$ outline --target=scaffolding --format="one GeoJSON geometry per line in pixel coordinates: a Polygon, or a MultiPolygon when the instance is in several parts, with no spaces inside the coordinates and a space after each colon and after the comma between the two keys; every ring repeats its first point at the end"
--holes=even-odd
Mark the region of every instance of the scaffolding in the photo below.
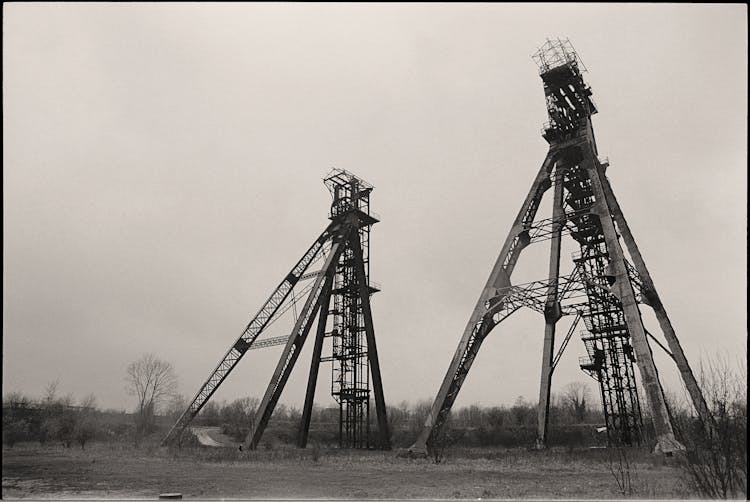
{"type": "Polygon", "coordinates": [[[566,171],[564,184],[567,192],[565,202],[574,212],[567,223],[571,235],[581,248],[572,258],[581,273],[582,283],[588,300],[582,312],[582,317],[586,330],[580,334],[589,356],[579,359],[581,368],[598,381],[609,443],[627,445],[640,444],[642,436],[642,419],[636,384],[634,368],[635,358],[621,302],[609,289],[610,279],[607,272],[610,261],[601,224],[596,216],[581,210],[590,209],[594,199],[590,180],[585,171],[576,166],[566,171]]]}
{"type": "MultiPolygon", "coordinates": [[[[339,406],[339,446],[343,448],[370,448],[370,388],[368,354],[365,320],[355,268],[355,258],[357,251],[347,244],[343,250],[336,265],[332,294],[333,308],[330,313],[332,320],[332,329],[326,335],[331,338],[332,353],[329,358],[332,362],[332,380],[331,393],[339,406]]],[[[335,170],[324,180],[333,198],[330,218],[334,220],[343,218],[355,211],[361,224],[358,230],[361,253],[369,296],[378,290],[369,283],[369,238],[371,226],[378,220],[370,214],[369,197],[373,187],[344,170],[335,170]]]]}

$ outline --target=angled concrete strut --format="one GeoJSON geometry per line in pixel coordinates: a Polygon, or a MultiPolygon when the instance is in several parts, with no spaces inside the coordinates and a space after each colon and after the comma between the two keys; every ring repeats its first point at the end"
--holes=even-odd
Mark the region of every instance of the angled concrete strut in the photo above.
{"type": "MultiPolygon", "coordinates": [[[[410,449],[416,452],[426,452],[428,443],[440,430],[485,337],[496,323],[488,313],[488,302],[492,299],[497,299],[498,292],[510,286],[510,277],[521,251],[529,242],[529,231],[544,193],[551,185],[549,177],[555,158],[555,150],[550,149],[514,222],[488,279],[472,312],[456,351],[420,434],[415,443],[410,449]]],[[[496,304],[502,303],[501,298],[496,304]]]]}
{"type": "Polygon", "coordinates": [[[609,182],[607,178],[602,176],[602,187],[608,203],[611,214],[624,241],[641,280],[644,291],[644,303],[653,309],[672,355],[671,356],[675,361],[695,409],[704,424],[710,427],[714,426],[714,421],[698,383],[693,373],[659,296],[638,247],[609,182]]]}

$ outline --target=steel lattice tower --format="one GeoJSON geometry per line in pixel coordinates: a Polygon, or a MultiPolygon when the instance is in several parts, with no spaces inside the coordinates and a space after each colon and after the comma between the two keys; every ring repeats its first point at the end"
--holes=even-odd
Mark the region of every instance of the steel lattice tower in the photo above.
{"type": "Polygon", "coordinates": [[[331,217],[333,219],[352,211],[361,212],[361,225],[358,230],[361,249],[348,245],[344,248],[336,266],[332,292],[334,308],[329,312],[333,318],[332,341],[332,387],[331,392],[339,405],[339,441],[341,447],[366,448],[370,447],[369,410],[370,384],[366,334],[367,324],[357,278],[356,267],[359,255],[364,268],[368,296],[377,291],[369,281],[369,234],[371,225],[378,221],[369,214],[369,197],[372,187],[358,179],[349,177],[344,173],[335,173],[325,180],[333,198],[331,217]]]}
{"type": "Polygon", "coordinates": [[[332,361],[332,394],[340,408],[339,443],[341,447],[390,449],[390,440],[369,296],[379,290],[371,285],[369,278],[369,235],[371,226],[378,221],[370,212],[369,199],[373,187],[345,170],[335,169],[323,180],[333,197],[329,218],[330,223],[278,286],[225,355],[192,400],[188,407],[163,440],[164,444],[180,439],[184,431],[248,350],[283,344],[282,354],[257,410],[245,443],[251,449],[256,448],[259,442],[317,316],[318,320],[304,406],[298,436],[298,447],[306,447],[320,362],[332,361]],[[268,326],[303,299],[304,305],[297,316],[290,336],[258,339],[268,326]],[[378,434],[373,438],[370,423],[370,397],[371,389],[375,400],[378,434]],[[325,337],[331,339],[332,355],[322,358],[325,337]],[[308,272],[313,264],[323,261],[320,270],[308,272]]]}
{"type": "Polygon", "coordinates": [[[568,40],[550,40],[534,55],[543,82],[549,120],[545,123],[542,135],[549,144],[548,153],[514,222],[471,316],[421,432],[410,451],[426,454],[447,419],[453,404],[483,341],[495,326],[522,307],[532,308],[544,316],[545,322],[537,429],[537,448],[546,446],[551,382],[553,371],[581,319],[586,328],[581,335],[589,356],[580,361],[581,368],[598,380],[610,444],[637,444],[643,441],[643,426],[634,368],[637,364],[656,436],[655,451],[669,453],[685,448],[676,440],[648,338],[663,348],[676,363],[696,410],[704,423],[710,426],[713,422],[703,397],[627,223],[605,174],[609,162],[599,159],[592,124],[592,115],[597,113],[591,90],[581,75],[586,69],[568,40]],[[521,252],[530,244],[547,240],[551,242],[548,279],[518,285],[511,284],[511,276],[521,252]],[[561,239],[564,235],[570,235],[580,248],[573,256],[573,271],[567,275],[560,274],[561,239]],[[644,328],[640,310],[641,305],[651,306],[667,343],[668,349],[644,328]],[[535,218],[543,196],[551,187],[553,194],[553,217],[539,220],[535,218]],[[575,316],[570,328],[555,354],[556,323],[565,315],[575,316]],[[626,257],[621,240],[625,243],[630,259],[626,257]]]}

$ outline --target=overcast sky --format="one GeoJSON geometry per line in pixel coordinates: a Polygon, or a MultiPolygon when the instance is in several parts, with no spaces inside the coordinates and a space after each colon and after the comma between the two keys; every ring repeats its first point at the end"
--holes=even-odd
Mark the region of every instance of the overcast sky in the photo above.
{"type": "MultiPolygon", "coordinates": [[[[702,356],[722,352],[746,358],[747,10],[745,5],[413,4],[85,4],[5,3],[3,21],[3,238],[3,392],[22,391],[37,397],[52,379],[78,398],[93,392],[102,407],[133,408],[124,384],[125,366],[149,351],[174,364],[183,394],[192,396],[262,303],[327,224],[330,197],[321,180],[332,167],[348,169],[376,186],[370,201],[383,220],[371,232],[372,278],[383,285],[372,304],[387,402],[433,399],[470,313],[548,147],[539,132],[546,115],[542,84],[530,55],[549,37],[569,37],[584,61],[600,113],[593,118],[600,154],[612,162],[608,175],[690,362],[696,365],[702,356]]],[[[499,326],[485,342],[456,404],[510,404],[519,396],[537,399],[544,320],[532,311],[521,311],[499,326]]],[[[215,397],[261,396],[281,349],[249,352],[215,397]]],[[[548,242],[527,248],[512,279],[516,284],[546,277],[548,242]]],[[[576,334],[556,372],[552,392],[573,380],[595,383],[576,367],[584,346],[576,334]]],[[[312,343],[308,343],[280,402],[301,407],[312,343]]],[[[655,347],[664,383],[678,391],[677,374],[655,347]]],[[[330,404],[330,365],[320,372],[318,403],[330,404]]],[[[660,334],[654,317],[646,308],[647,329],[660,334]]],[[[563,271],[570,269],[570,245],[564,249],[563,271]]],[[[561,338],[571,321],[560,321],[561,338]]]]}

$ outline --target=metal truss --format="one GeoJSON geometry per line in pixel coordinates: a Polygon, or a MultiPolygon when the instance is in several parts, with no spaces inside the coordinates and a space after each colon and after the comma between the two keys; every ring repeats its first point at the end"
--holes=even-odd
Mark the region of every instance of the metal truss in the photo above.
{"type": "Polygon", "coordinates": [[[575,228],[565,224],[587,212],[580,210],[578,211],[569,211],[556,218],[548,218],[535,221],[530,225],[529,234],[529,243],[545,241],[551,239],[560,228],[561,235],[569,235],[575,228]]]}
{"type": "Polygon", "coordinates": [[[557,353],[553,359],[551,365],[553,369],[556,367],[560,360],[578,324],[582,318],[582,311],[578,310],[576,315],[568,331],[559,348],[557,353]]]}
{"type": "Polygon", "coordinates": [[[214,370],[196,394],[186,409],[164,438],[163,444],[168,443],[180,435],[238,363],[256,339],[272,321],[282,305],[309,266],[320,258],[326,243],[338,229],[340,225],[332,222],[314,242],[271,295],[218,364],[214,370]]]}
{"type": "Polygon", "coordinates": [[[708,424],[710,415],[625,219],[604,173],[610,161],[598,158],[591,118],[597,111],[590,88],[580,75],[585,69],[569,41],[549,40],[535,55],[543,82],[549,121],[544,125],[543,136],[550,145],[548,153],[523,203],[470,317],[420,434],[410,449],[414,453],[426,453],[448,417],[452,406],[484,340],[493,328],[520,308],[526,307],[542,314],[545,322],[538,414],[537,448],[546,444],[552,374],[580,321],[586,326],[582,338],[589,354],[581,363],[582,368],[599,380],[610,440],[619,444],[635,444],[642,440],[642,421],[634,369],[637,364],[656,435],[655,450],[668,453],[684,448],[676,440],[647,338],[657,341],[643,326],[639,305],[654,307],[669,349],[657,342],[675,360],[698,413],[708,424]],[[517,260],[526,245],[544,241],[551,242],[548,279],[513,286],[510,279],[517,260]],[[571,237],[581,248],[573,257],[574,270],[566,276],[560,273],[560,241],[565,236],[571,237]],[[554,350],[556,323],[564,316],[576,315],[556,354],[554,350]],[[554,186],[552,218],[535,219],[543,194],[554,186]],[[634,263],[625,258],[621,237],[634,263]]]}
{"type": "Polygon", "coordinates": [[[487,302],[487,311],[496,325],[503,320],[512,312],[523,306],[544,314],[547,307],[549,289],[553,288],[557,291],[556,302],[560,304],[561,315],[577,315],[582,306],[586,305],[585,284],[585,279],[576,267],[573,273],[548,280],[541,280],[504,288],[498,290],[498,295],[487,302]]]}
{"type": "Polygon", "coordinates": [[[587,71],[586,68],[569,39],[561,39],[547,39],[545,43],[532,55],[532,59],[538,64],[541,75],[560,67],[572,66],[582,71],[587,71]]]}
{"type": "MultiPolygon", "coordinates": [[[[335,169],[326,181],[329,188],[331,178],[360,188],[346,200],[336,191],[331,211],[331,222],[295,265],[246,327],[199,390],[184,412],[163,440],[164,444],[180,439],[183,432],[248,350],[284,344],[284,349],[258,409],[246,442],[248,447],[255,448],[260,440],[276,404],[294,366],[316,316],[319,315],[316,343],[300,433],[299,445],[304,447],[306,443],[318,366],[321,359],[320,354],[326,323],[330,313],[329,305],[340,260],[345,254],[356,263],[363,263],[363,252],[360,240],[364,232],[369,237],[369,227],[377,220],[369,212],[369,197],[359,197],[365,190],[368,195],[372,188],[346,171],[335,169]],[[292,308],[295,312],[295,322],[291,335],[262,339],[258,339],[271,324],[292,308]],[[312,265],[325,258],[321,270],[308,271],[312,265]],[[315,279],[298,290],[293,290],[299,282],[315,279]],[[296,305],[305,297],[304,305],[297,316],[296,305]]],[[[369,419],[366,425],[368,433],[364,447],[376,446],[389,449],[389,435],[369,304],[370,290],[367,285],[367,276],[358,273],[355,285],[364,279],[367,296],[363,298],[360,289],[355,296],[361,312],[366,310],[367,342],[363,349],[370,367],[374,367],[378,373],[373,379],[378,417],[378,441],[371,442],[369,436],[369,419]]],[[[362,444],[350,444],[352,448],[362,444]]]]}

